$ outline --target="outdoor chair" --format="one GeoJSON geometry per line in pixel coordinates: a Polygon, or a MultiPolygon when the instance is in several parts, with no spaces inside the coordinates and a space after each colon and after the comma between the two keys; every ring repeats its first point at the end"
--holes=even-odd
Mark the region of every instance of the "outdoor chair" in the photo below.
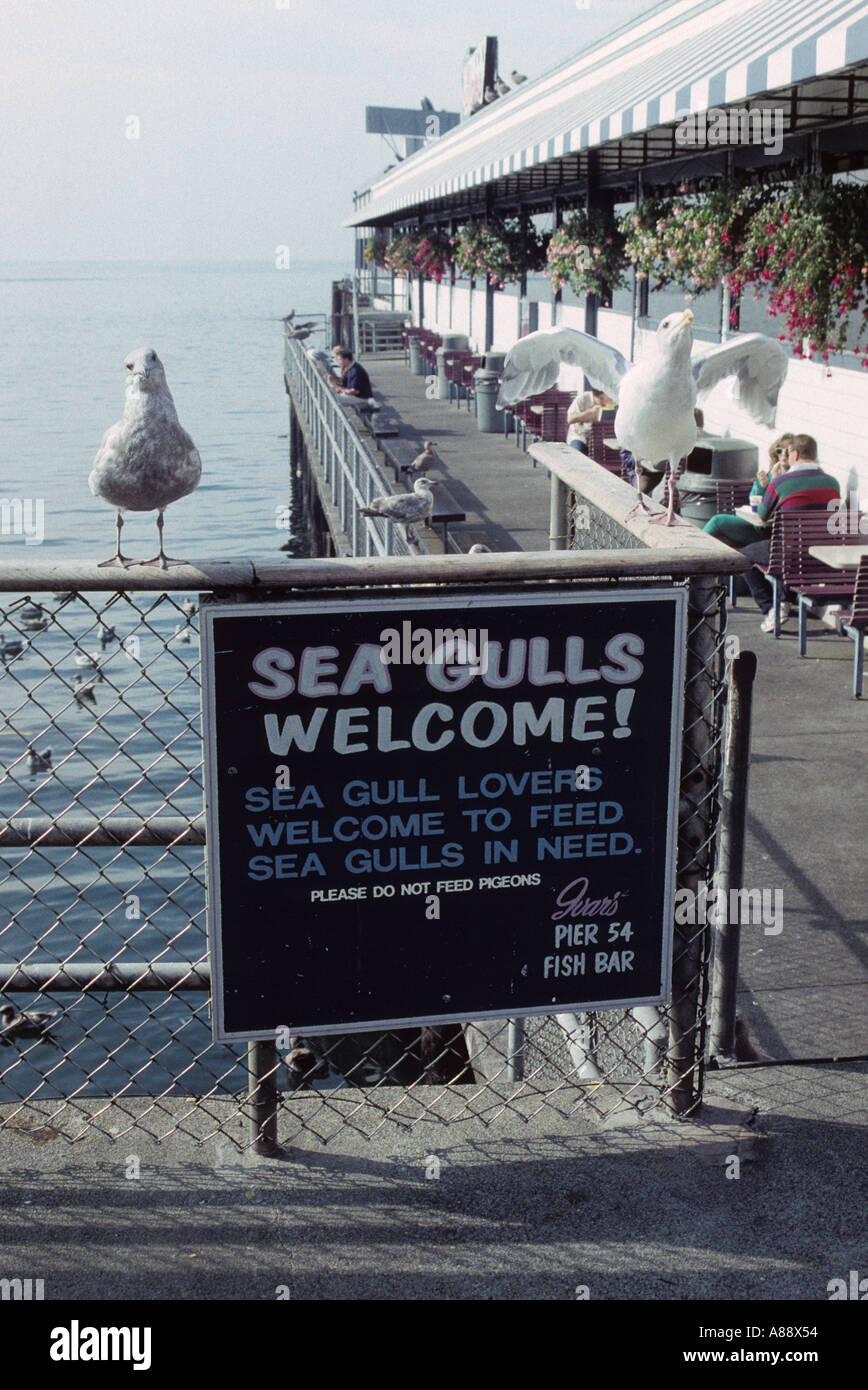
{"type": "Polygon", "coordinates": [[[862,555],[857,569],[851,608],[838,616],[842,632],[854,641],[853,687],[853,698],[861,697],[863,684],[865,635],[868,630],[868,556],[862,555]]]}
{"type": "MultiPolygon", "coordinates": [[[[719,478],[716,482],[716,508],[718,514],[735,514],[737,507],[748,504],[753,483],[750,479],[729,480],[719,478]]],[[[737,590],[738,576],[732,573],[728,578],[729,601],[734,610],[737,606],[737,590]]]]}

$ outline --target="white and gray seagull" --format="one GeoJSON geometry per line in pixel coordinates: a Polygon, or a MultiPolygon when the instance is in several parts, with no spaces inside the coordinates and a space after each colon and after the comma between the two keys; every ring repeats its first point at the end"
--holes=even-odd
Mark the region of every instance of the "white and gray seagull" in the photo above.
{"type": "MultiPolygon", "coordinates": [[[[506,357],[498,403],[501,408],[542,392],[555,385],[563,362],[578,366],[594,387],[604,390],[618,405],[613,432],[619,444],[645,467],[657,471],[669,465],[669,505],[666,512],[653,518],[671,526],[675,521],[676,480],[681,462],[691,453],[697,439],[696,402],[726,377],[734,377],[734,403],[764,425],[773,426],[779,392],[787,371],[788,359],[780,343],[761,334],[744,335],[693,353],[693,312],[689,309],[665,316],[648,348],[634,365],[628,362],[618,350],[589,335],[564,326],[534,332],[513,345],[506,357]]],[[[640,494],[638,507],[647,510],[640,494]]]]}
{"type": "Polygon", "coordinates": [[[433,489],[437,487],[438,483],[422,476],[415,481],[413,492],[405,494],[396,494],[373,498],[369,507],[359,509],[361,515],[383,517],[391,522],[404,524],[406,539],[410,540],[409,526],[413,523],[429,519],[433,508],[433,489]]]}
{"type": "Polygon", "coordinates": [[[201,479],[201,459],[192,439],[180,424],[162,364],[153,348],[139,348],[126,355],[126,399],[122,418],[105,433],[88,481],[92,493],[117,508],[117,548],[114,556],[100,565],[159,564],[162,569],[181,562],[165,555],[163,544],[164,509],[171,503],[193,492],[201,479]],[[153,559],[138,562],[122,556],[120,546],[124,512],[128,510],[145,512],[156,510],[160,549],[153,559]]]}

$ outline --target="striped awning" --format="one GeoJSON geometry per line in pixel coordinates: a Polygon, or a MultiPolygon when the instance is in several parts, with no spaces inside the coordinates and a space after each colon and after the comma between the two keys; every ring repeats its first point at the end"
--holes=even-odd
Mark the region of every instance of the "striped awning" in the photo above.
{"type": "Polygon", "coordinates": [[[363,225],[548,162],[674,122],[683,112],[700,112],[763,96],[868,62],[868,0],[672,0],[536,80],[522,84],[416,154],[375,183],[346,225],[363,225]]]}

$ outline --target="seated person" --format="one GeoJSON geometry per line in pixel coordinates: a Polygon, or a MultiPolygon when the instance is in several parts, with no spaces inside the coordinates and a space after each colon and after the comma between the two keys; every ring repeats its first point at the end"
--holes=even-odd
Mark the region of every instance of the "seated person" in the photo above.
{"type": "Polygon", "coordinates": [[[577,394],[569,409],[567,417],[568,427],[566,442],[571,447],[587,454],[592,422],[601,420],[604,410],[613,408],[614,404],[601,389],[594,389],[577,394]]]}
{"type": "MultiPolygon", "coordinates": [[[[840,488],[836,479],[822,470],[817,461],[817,445],[813,437],[797,433],[787,447],[787,469],[771,479],[758,508],[758,515],[762,521],[771,521],[778,510],[828,510],[828,504],[840,498],[840,488]]],[[[765,616],[761,626],[763,632],[774,632],[771,588],[766,578],[759,570],[752,568],[743,577],[759,608],[765,616]]],[[[770,537],[742,547],[742,553],[755,564],[769,564],[770,537]]],[[[790,615],[789,603],[784,601],[781,605],[780,622],[785,623],[790,615]]]]}
{"type": "Polygon", "coordinates": [[[354,354],[346,347],[336,347],[333,352],[341,373],[340,378],[329,376],[330,385],[339,382],[335,393],[368,399],[373,395],[370,379],[364,367],[354,360],[354,354]]]}
{"type": "MultiPolygon", "coordinates": [[[[761,526],[734,514],[720,513],[712,516],[703,528],[706,533],[734,548],[740,549],[770,536],[770,526],[761,526]]],[[[770,479],[776,477],[788,467],[786,449],[793,439],[793,434],[784,433],[769,447],[769,466],[767,470],[759,470],[750,493],[751,499],[763,497],[770,479]]]]}

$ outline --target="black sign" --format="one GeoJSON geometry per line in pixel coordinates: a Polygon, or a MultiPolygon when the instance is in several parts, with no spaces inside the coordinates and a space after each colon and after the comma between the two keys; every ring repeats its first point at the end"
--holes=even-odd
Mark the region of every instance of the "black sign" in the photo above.
{"type": "Polygon", "coordinates": [[[273,1036],[277,1027],[305,1033],[662,1002],[667,997],[670,969],[686,595],[674,589],[583,592],[554,590],[372,598],[361,594],[256,604],[209,603],[202,609],[210,938],[214,983],[214,1036],[219,1040],[273,1036]]]}

